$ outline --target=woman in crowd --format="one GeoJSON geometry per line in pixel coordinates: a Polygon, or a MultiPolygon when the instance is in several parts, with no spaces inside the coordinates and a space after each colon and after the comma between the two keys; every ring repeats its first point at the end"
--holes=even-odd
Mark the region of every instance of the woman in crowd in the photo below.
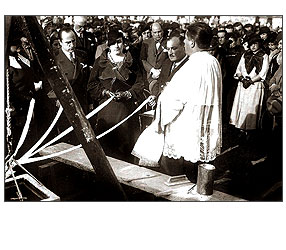
{"type": "Polygon", "coordinates": [[[60,41],[59,36],[58,38],[58,33],[53,33],[55,34],[51,35],[50,40],[50,44],[53,51],[54,55],[57,55],[60,48],[61,48],[60,41]]]}
{"type": "Polygon", "coordinates": [[[269,63],[269,69],[267,75],[266,82],[268,83],[270,80],[272,78],[279,67],[280,64],[278,63],[280,59],[281,56],[282,58],[282,32],[280,32],[275,38],[275,40],[270,40],[268,44],[269,48],[270,48],[269,63]],[[280,42],[280,46],[279,44],[280,42]]]}
{"type": "Polygon", "coordinates": [[[258,35],[253,35],[248,42],[249,47],[249,51],[245,52],[241,58],[236,71],[235,76],[239,81],[236,91],[231,113],[230,119],[230,123],[240,130],[246,132],[253,131],[258,128],[259,121],[261,114],[262,105],[263,101],[264,89],[263,81],[265,80],[269,65],[268,59],[268,55],[261,49],[262,41],[258,35]]]}
{"type": "MultiPolygon", "coordinates": [[[[100,134],[113,126],[125,118],[135,109],[142,98],[142,94],[144,85],[141,79],[140,72],[130,53],[125,51],[123,38],[121,33],[116,30],[111,30],[108,34],[108,47],[95,62],[88,83],[88,90],[92,99],[100,104],[104,102],[113,95],[116,97],[108,105],[99,112],[97,117],[96,134],[100,134]]],[[[131,152],[139,132],[139,123],[138,114],[134,116],[110,133],[103,137],[100,142],[106,154],[121,159],[132,161],[131,152]]]]}

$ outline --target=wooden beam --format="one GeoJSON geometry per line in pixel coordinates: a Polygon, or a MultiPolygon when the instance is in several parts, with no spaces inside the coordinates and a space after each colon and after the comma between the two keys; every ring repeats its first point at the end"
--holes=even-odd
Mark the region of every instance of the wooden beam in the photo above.
{"type": "Polygon", "coordinates": [[[43,32],[43,30],[39,24],[35,16],[20,16],[20,22],[24,33],[28,40],[29,40],[44,74],[60,102],[63,108],[67,118],[74,129],[75,133],[87,156],[96,174],[105,186],[105,193],[109,196],[111,200],[128,200],[111,167],[99,143],[89,122],[86,118],[82,109],[66,77],[56,63],[49,44],[43,32]]]}
{"type": "MultiPolygon", "coordinates": [[[[151,194],[158,197],[173,201],[245,201],[244,199],[237,197],[215,190],[214,189],[213,194],[208,196],[199,194],[195,192],[188,192],[194,185],[194,183],[189,183],[173,186],[169,186],[165,184],[168,180],[171,177],[153,170],[142,167],[107,156],[109,162],[120,183],[140,190],[151,194]]],[[[52,159],[70,166],[80,169],[84,171],[93,172],[92,166],[84,153],[83,149],[80,148],[73,151],[73,154],[67,153],[52,158],[52,159]]],[[[48,147],[39,152],[42,155],[47,155],[70,148],[72,145],[65,143],[61,143],[48,147]]]]}

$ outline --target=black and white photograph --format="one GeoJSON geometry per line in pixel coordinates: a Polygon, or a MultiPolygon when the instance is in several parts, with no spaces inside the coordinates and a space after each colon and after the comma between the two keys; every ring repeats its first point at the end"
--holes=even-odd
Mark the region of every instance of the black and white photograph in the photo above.
{"type": "Polygon", "coordinates": [[[282,16],[5,16],[5,116],[5,201],[217,201],[282,201],[282,16]]]}
{"type": "Polygon", "coordinates": [[[283,30],[284,18],[281,3],[238,1],[169,2],[165,1],[69,1],[17,1],[4,4],[2,14],[2,80],[2,140],[1,223],[2,228],[1,249],[144,249],[283,249],[285,225],[283,153],[283,30]]]}

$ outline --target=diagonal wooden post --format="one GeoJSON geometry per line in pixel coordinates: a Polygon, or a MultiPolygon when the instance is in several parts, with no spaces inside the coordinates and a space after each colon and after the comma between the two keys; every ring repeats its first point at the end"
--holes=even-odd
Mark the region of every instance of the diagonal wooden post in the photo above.
{"type": "Polygon", "coordinates": [[[35,16],[21,16],[19,21],[23,31],[28,40],[30,41],[44,74],[59,100],[70,123],[73,127],[80,144],[81,144],[96,174],[104,184],[106,194],[110,200],[128,200],[110,165],[97,139],[89,122],[86,118],[82,109],[66,77],[56,63],[49,44],[35,16]]]}

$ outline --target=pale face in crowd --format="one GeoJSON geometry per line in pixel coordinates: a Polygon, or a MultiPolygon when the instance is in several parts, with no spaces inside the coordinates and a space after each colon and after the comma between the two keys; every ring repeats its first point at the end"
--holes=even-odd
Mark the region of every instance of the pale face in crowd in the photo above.
{"type": "Polygon", "coordinates": [[[148,30],[146,30],[143,32],[142,33],[142,39],[145,40],[149,38],[151,38],[151,32],[148,28],[148,30]]]}
{"type": "Polygon", "coordinates": [[[252,27],[250,26],[246,27],[245,28],[246,33],[247,32],[251,32],[252,31],[252,27]]]}
{"type": "Polygon", "coordinates": [[[278,43],[277,47],[281,52],[282,50],[282,38],[278,43]]]}
{"type": "Polygon", "coordinates": [[[260,47],[259,48],[259,43],[257,42],[254,43],[250,45],[250,49],[253,53],[254,52],[258,51],[260,47]]]}
{"type": "Polygon", "coordinates": [[[282,53],[283,55],[282,50],[282,38],[278,43],[278,48],[280,52],[279,53],[277,57],[277,62],[280,66],[281,65],[283,60],[283,56],[282,53]]]}
{"type": "Polygon", "coordinates": [[[245,42],[242,44],[245,51],[249,50],[248,46],[248,42],[245,42]]]}
{"type": "Polygon", "coordinates": [[[185,51],[184,44],[181,43],[179,38],[178,37],[174,37],[167,41],[167,47],[169,59],[173,62],[177,62],[181,61],[184,57],[185,55],[185,51]]]}
{"type": "Polygon", "coordinates": [[[193,52],[194,43],[191,39],[190,41],[187,35],[188,35],[188,32],[186,32],[185,37],[184,44],[185,42],[185,52],[187,55],[191,55],[193,52]]]}
{"type": "Polygon", "coordinates": [[[163,35],[163,31],[160,25],[156,23],[155,22],[152,26],[152,36],[156,42],[160,41],[162,39],[163,35]]]}
{"type": "Polygon", "coordinates": [[[69,52],[73,52],[76,46],[75,34],[72,31],[68,32],[63,31],[61,35],[62,39],[60,40],[60,44],[63,50],[69,53],[69,52]]]}
{"type": "Polygon", "coordinates": [[[57,50],[61,48],[60,41],[59,39],[55,39],[52,44],[52,46],[53,50],[57,50]]]}
{"type": "Polygon", "coordinates": [[[76,24],[75,23],[74,28],[76,32],[81,34],[81,32],[82,34],[85,29],[85,24],[76,24]]]}
{"type": "Polygon", "coordinates": [[[226,33],[224,32],[218,32],[217,35],[219,44],[222,45],[226,42],[226,33]]]}
{"type": "Polygon", "coordinates": [[[260,36],[262,40],[266,40],[268,36],[268,34],[267,33],[264,33],[260,34],[260,36]]]}
{"type": "Polygon", "coordinates": [[[116,41],[116,43],[109,46],[110,52],[111,54],[116,55],[121,55],[123,51],[124,46],[123,44],[123,40],[122,38],[118,38],[116,41]]]}
{"type": "Polygon", "coordinates": [[[241,36],[243,33],[243,26],[241,25],[234,27],[235,32],[236,30],[241,36]]]}
{"type": "Polygon", "coordinates": [[[84,29],[85,31],[85,27],[87,23],[87,22],[86,18],[82,16],[78,16],[75,21],[74,26],[75,31],[80,34],[83,33],[84,29]]]}
{"type": "Polygon", "coordinates": [[[23,37],[19,40],[21,40],[22,46],[24,49],[29,49],[30,47],[30,45],[27,38],[25,37],[23,37]]]}
{"type": "Polygon", "coordinates": [[[268,46],[271,51],[275,51],[273,50],[277,49],[277,44],[273,43],[274,42],[270,42],[269,41],[268,46]]]}
{"type": "Polygon", "coordinates": [[[236,40],[234,38],[230,37],[229,40],[230,44],[229,45],[230,48],[232,48],[236,47],[237,43],[236,45],[236,40]]]}

